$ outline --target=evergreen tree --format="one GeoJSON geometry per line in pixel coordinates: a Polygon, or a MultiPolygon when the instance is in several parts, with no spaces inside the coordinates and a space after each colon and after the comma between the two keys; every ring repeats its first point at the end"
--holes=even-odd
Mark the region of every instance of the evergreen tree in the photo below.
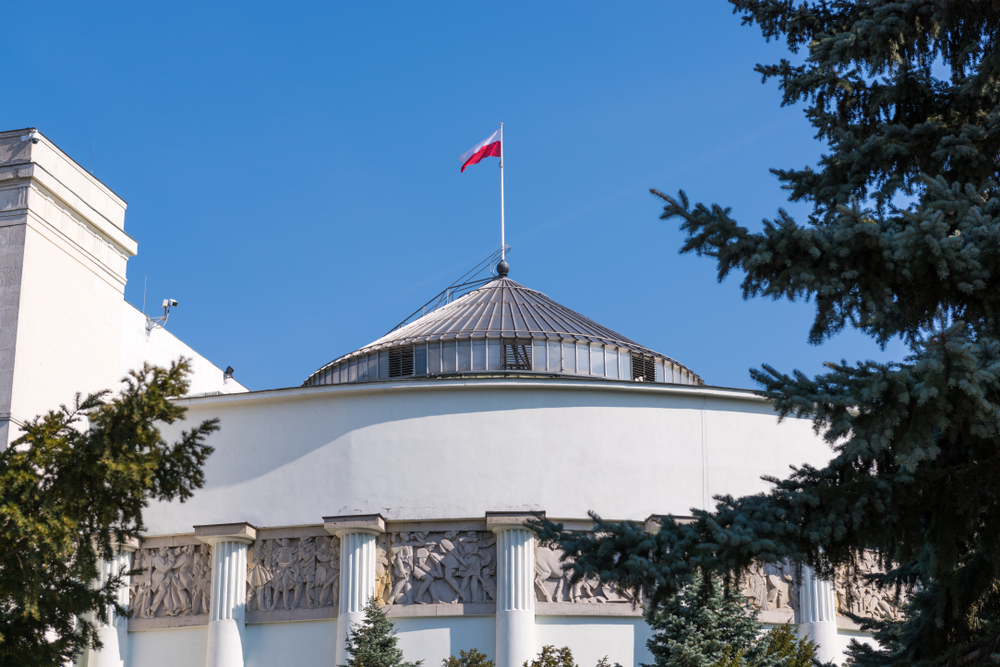
{"type": "Polygon", "coordinates": [[[725,206],[690,203],[686,195],[656,193],[665,203],[663,219],[679,221],[688,238],[681,249],[714,259],[720,280],[734,272],[743,274],[743,296],[813,300],[816,314],[809,339],[816,344],[850,326],[880,342],[903,340],[910,354],[894,363],[828,363],[828,371],[814,378],[766,366],[751,372],[781,416],[808,417],[836,450],[826,467],[802,466],[763,495],[719,498],[714,512],[697,511],[695,522],[682,525],[667,518],[657,535],[645,534],[638,525],[597,522],[597,537],[575,534],[549,522],[540,531],[574,557],[576,575],[593,574],[631,589],[644,589],[654,602],[674,596],[698,571],[739,572],[753,562],[792,559],[831,577],[834,567],[855,568],[865,549],[875,552],[887,574],[873,577],[873,583],[910,592],[905,623],[870,623],[883,645],[879,652],[855,648],[854,658],[862,665],[985,665],[1000,648],[1000,268],[1000,5],[993,2],[925,0],[730,0],[745,24],[758,25],[766,39],[782,39],[802,61],[757,66],[757,72],[780,83],[784,104],[801,104],[827,150],[816,167],[773,170],[792,200],[809,204],[813,212],[800,222],[782,210],[757,233],[737,223],[725,206]]]}
{"type": "Polygon", "coordinates": [[[647,644],[655,663],[642,667],[812,667],[816,646],[810,641],[799,642],[788,625],[781,625],[766,633],[746,598],[733,586],[726,586],[719,577],[695,573],[690,584],[661,604],[648,606],[645,613],[646,622],[655,632],[647,644]]]}
{"type": "Polygon", "coordinates": [[[726,661],[736,664],[759,664],[762,653],[757,646],[764,631],[756,617],[756,612],[748,609],[746,599],[732,586],[725,586],[717,576],[696,574],[690,584],[661,605],[651,605],[646,608],[645,619],[655,634],[646,643],[655,660],[654,664],[642,667],[710,667],[726,661]]]}
{"type": "Polygon", "coordinates": [[[473,648],[467,652],[460,650],[460,658],[453,655],[448,658],[443,660],[443,667],[494,667],[494,661],[488,659],[486,655],[473,648]]]}
{"type": "Polygon", "coordinates": [[[575,662],[573,658],[571,649],[567,646],[558,649],[553,645],[545,645],[536,659],[524,662],[524,667],[579,667],[575,662]]]}
{"type": "Polygon", "coordinates": [[[423,661],[404,662],[402,650],[398,648],[395,626],[388,618],[380,603],[372,596],[364,608],[364,620],[350,629],[346,649],[349,656],[347,667],[419,667],[423,661]]]}
{"type": "Polygon", "coordinates": [[[176,422],[187,412],[171,400],[187,392],[189,364],[182,360],[165,369],[147,366],[125,378],[123,391],[115,397],[104,391],[76,400],[76,405],[35,418],[23,426],[24,434],[0,455],[0,665],[64,665],[89,645],[100,649],[95,623],[87,617],[106,623],[108,606],[116,604],[117,591],[126,572],[119,572],[98,588],[93,588],[100,558],[111,560],[113,545],[138,537],[144,529],[142,512],[150,500],[186,499],[203,484],[202,465],[212,450],[203,440],[217,428],[215,420],[200,423],[169,444],[162,439],[156,424],[176,422]]]}

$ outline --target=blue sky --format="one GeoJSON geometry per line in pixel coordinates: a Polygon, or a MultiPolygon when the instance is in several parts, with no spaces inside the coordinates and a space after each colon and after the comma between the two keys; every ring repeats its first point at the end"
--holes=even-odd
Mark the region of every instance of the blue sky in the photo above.
{"type": "Polygon", "coordinates": [[[762,85],[752,67],[787,55],[782,44],[766,44],[755,28],[743,27],[724,1],[705,2],[561,3],[69,3],[39,3],[22,17],[32,28],[9,30],[3,38],[8,91],[0,108],[0,129],[35,126],[127,201],[126,231],[139,242],[139,255],[130,261],[126,299],[141,307],[145,282],[147,310],[167,296],[179,300],[167,328],[222,367],[233,365],[237,378],[254,389],[299,385],[315,368],[378,337],[499,245],[499,178],[494,157],[459,174],[458,156],[505,122],[506,220],[512,278],[686,365],[713,385],[752,387],[747,370],[767,361],[781,369],[820,373],[823,360],[902,358],[899,344],[884,351],[852,331],[816,348],[805,341],[813,312],[811,304],[742,299],[737,275],[719,285],[711,259],[677,254],[684,239],[675,223],[659,221],[660,207],[647,189],[686,190],[693,200],[732,206],[734,217],[755,229],[783,205],[800,216],[806,209],[790,205],[768,168],[813,165],[822,150],[799,108],[781,108],[777,84],[762,85]]]}

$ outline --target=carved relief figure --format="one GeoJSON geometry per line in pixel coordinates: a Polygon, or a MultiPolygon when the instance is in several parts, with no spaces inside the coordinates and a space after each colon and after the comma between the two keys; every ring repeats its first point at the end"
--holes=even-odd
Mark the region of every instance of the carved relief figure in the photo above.
{"type": "Polygon", "coordinates": [[[795,566],[789,563],[775,564],[763,564],[755,563],[744,576],[741,582],[741,591],[751,602],[755,606],[762,611],[771,611],[784,612],[793,617],[798,607],[798,592],[796,584],[796,577],[795,566]]]}
{"type": "Polygon", "coordinates": [[[898,603],[893,589],[880,590],[875,584],[867,581],[865,576],[881,572],[873,554],[867,552],[859,561],[854,577],[846,569],[838,570],[836,578],[836,590],[837,612],[841,614],[849,612],[859,616],[880,619],[898,619],[899,615],[898,603]]]}
{"type": "Polygon", "coordinates": [[[405,531],[392,535],[388,554],[394,583],[388,595],[388,601],[393,604],[440,604],[488,602],[495,599],[496,590],[495,575],[495,536],[477,531],[449,531],[445,532],[405,531]]]}
{"type": "Polygon", "coordinates": [[[164,547],[138,550],[136,558],[137,567],[145,568],[142,573],[133,578],[133,584],[130,588],[130,612],[132,616],[142,618],[165,617],[208,613],[210,582],[209,547],[205,545],[188,545],[180,547],[164,547]]]}
{"type": "Polygon", "coordinates": [[[535,550],[535,574],[534,583],[537,601],[564,603],[610,603],[631,602],[633,598],[619,590],[615,586],[602,583],[598,578],[586,578],[575,584],[570,584],[571,575],[563,571],[563,564],[559,558],[563,555],[561,550],[539,545],[535,550]]]}
{"type": "Polygon", "coordinates": [[[387,605],[390,601],[391,587],[391,573],[392,567],[389,561],[389,534],[383,534],[378,537],[376,545],[376,574],[375,597],[387,605]]]}
{"type": "Polygon", "coordinates": [[[339,539],[318,539],[315,554],[316,564],[315,587],[316,594],[315,603],[318,607],[338,605],[339,600],[339,574],[340,552],[339,539]]]}
{"type": "Polygon", "coordinates": [[[279,608],[285,610],[333,606],[338,603],[339,572],[339,539],[321,535],[320,537],[286,538],[256,541],[248,550],[247,595],[247,608],[256,611],[272,611],[279,608]]]}

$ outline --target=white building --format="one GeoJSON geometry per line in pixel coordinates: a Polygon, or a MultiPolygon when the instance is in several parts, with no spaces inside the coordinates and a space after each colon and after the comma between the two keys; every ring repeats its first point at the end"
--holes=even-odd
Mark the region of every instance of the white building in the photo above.
{"type": "MultiPolygon", "coordinates": [[[[557,553],[536,544],[522,522],[535,511],[586,531],[590,509],[610,519],[643,521],[653,514],[686,515],[718,493],[745,494],[763,490],[762,475],[784,476],[790,463],[824,463],[830,451],[802,419],[778,423],[769,403],[747,391],[707,387],[693,371],[509,279],[506,273],[370,345],[321,367],[299,387],[252,393],[124,301],[126,265],[138,246],[124,231],[125,202],[33,129],[0,133],[0,406],[4,447],[25,419],[71,399],[74,393],[115,386],[124,372],[146,361],[164,363],[181,355],[195,359],[192,395],[182,399],[192,423],[216,416],[222,429],[210,440],[216,451],[206,465],[206,485],[186,503],[152,505],[145,515],[150,531],[132,557],[147,568],[128,591],[131,618],[119,618],[102,630],[106,648],[80,660],[90,666],[345,664],[344,633],[371,594],[382,600],[396,624],[407,660],[423,659],[428,667],[463,649],[478,648],[504,667],[519,666],[547,644],[570,646],[582,666],[604,657],[627,666],[652,659],[644,645],[650,633],[628,595],[594,581],[570,588],[559,570],[557,553]]],[[[778,566],[764,566],[744,583],[768,623],[790,622],[821,643],[823,658],[838,657],[857,628],[837,611],[843,597],[831,584],[778,566]]],[[[869,592],[854,611],[878,614],[887,602],[869,592]]]]}

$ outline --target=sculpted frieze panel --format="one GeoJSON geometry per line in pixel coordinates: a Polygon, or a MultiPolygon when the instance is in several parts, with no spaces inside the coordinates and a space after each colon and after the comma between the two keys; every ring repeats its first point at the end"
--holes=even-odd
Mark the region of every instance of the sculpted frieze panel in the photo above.
{"type": "Polygon", "coordinates": [[[787,616],[787,622],[792,622],[798,609],[799,592],[798,579],[795,566],[789,563],[773,564],[763,564],[755,563],[744,575],[740,582],[740,590],[752,605],[762,612],[770,612],[787,616]]]}
{"type": "Polygon", "coordinates": [[[248,549],[247,596],[247,609],[253,611],[265,611],[319,608],[337,606],[339,599],[340,552],[339,539],[331,536],[256,540],[248,549]]]}
{"type": "Polygon", "coordinates": [[[131,576],[130,589],[130,616],[134,618],[156,618],[208,614],[210,605],[211,553],[208,545],[187,545],[176,547],[163,547],[137,550],[132,565],[143,572],[131,576]]]}
{"type": "Polygon", "coordinates": [[[441,532],[407,531],[393,533],[388,536],[387,562],[391,568],[391,584],[386,600],[389,604],[444,604],[493,602],[496,596],[496,538],[491,533],[470,530],[441,532]]]}
{"type": "Polygon", "coordinates": [[[630,594],[620,590],[612,584],[603,583],[598,578],[586,578],[575,584],[571,584],[571,575],[563,571],[562,553],[561,549],[538,545],[535,551],[535,575],[534,584],[537,602],[572,603],[632,603],[634,599],[630,594]]]}
{"type": "Polygon", "coordinates": [[[874,584],[867,581],[865,576],[881,572],[873,554],[867,552],[859,561],[856,569],[853,573],[846,568],[838,570],[836,580],[836,593],[837,613],[842,614],[851,613],[859,616],[877,619],[899,619],[899,602],[896,598],[894,589],[881,590],[874,584]]]}

